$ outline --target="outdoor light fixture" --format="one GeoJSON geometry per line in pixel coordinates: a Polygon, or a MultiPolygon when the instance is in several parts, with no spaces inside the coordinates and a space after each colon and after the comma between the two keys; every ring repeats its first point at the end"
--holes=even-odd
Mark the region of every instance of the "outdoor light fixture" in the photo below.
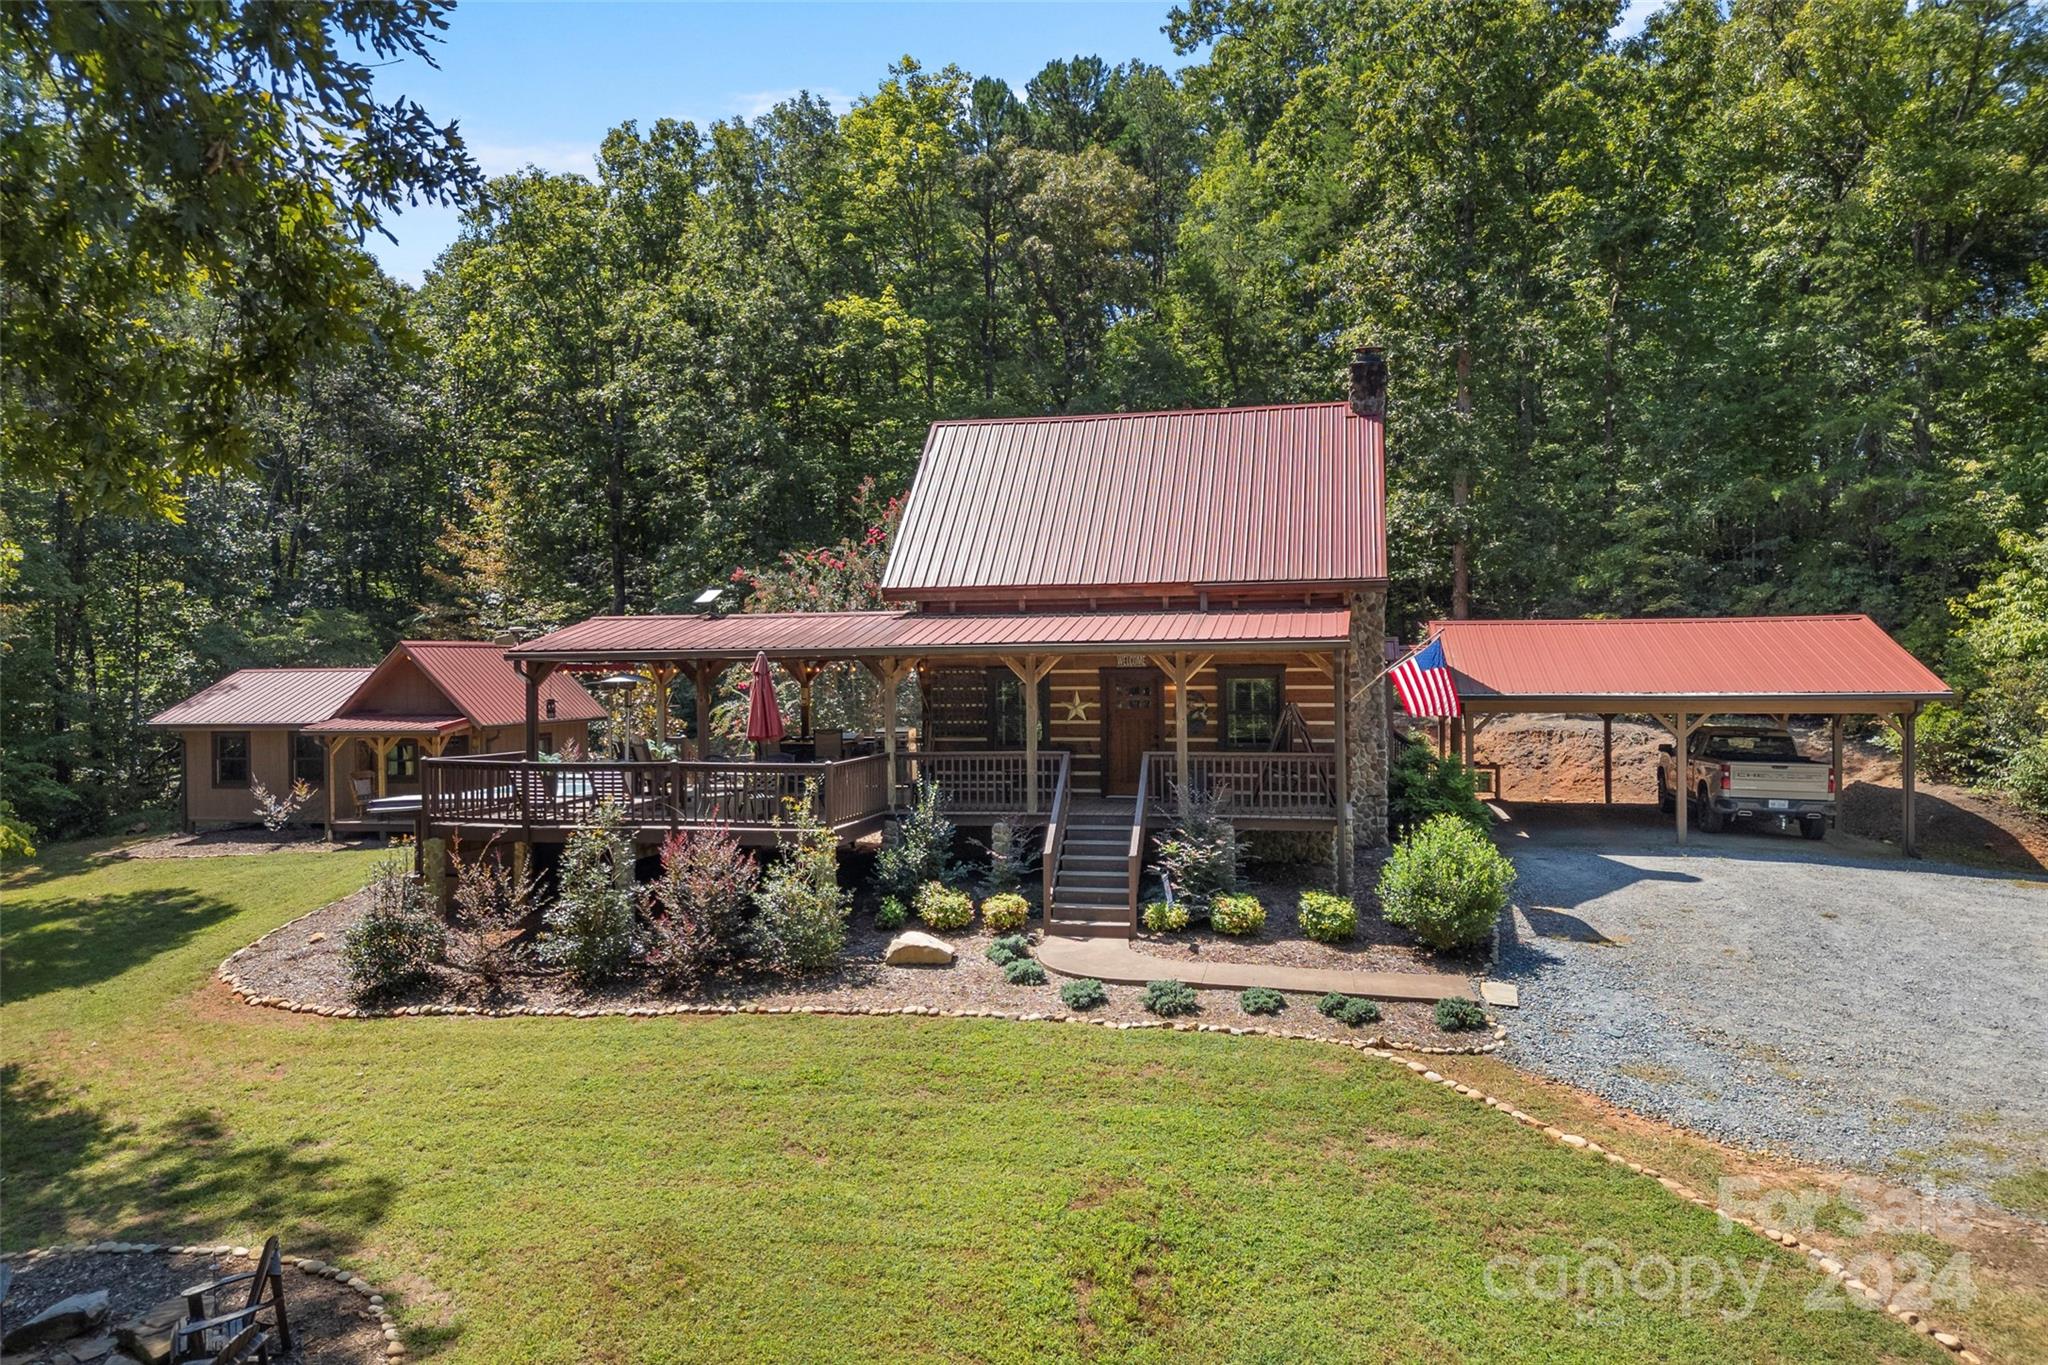
{"type": "Polygon", "coordinates": [[[545,713],[547,718],[552,719],[556,718],[556,701],[553,697],[545,700],[545,713]]]}

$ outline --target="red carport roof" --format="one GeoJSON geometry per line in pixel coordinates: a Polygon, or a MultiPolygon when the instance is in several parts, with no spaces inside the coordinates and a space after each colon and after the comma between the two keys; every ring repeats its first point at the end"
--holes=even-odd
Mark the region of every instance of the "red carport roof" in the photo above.
{"type": "Polygon", "coordinates": [[[241,669],[155,715],[147,724],[159,728],[299,728],[328,718],[372,671],[369,667],[288,667],[241,669]]]}
{"type": "Polygon", "coordinates": [[[1439,635],[1465,701],[1605,701],[1694,699],[1704,701],[1928,701],[1950,697],[1948,686],[1864,615],[1580,620],[1458,620],[1433,622],[1429,630],[1439,635]]]}
{"type": "Polygon", "coordinates": [[[510,650],[512,657],[594,664],[685,658],[738,659],[756,654],[835,658],[878,657],[1036,649],[1111,652],[1178,647],[1227,648],[1328,647],[1348,639],[1349,613],[1345,608],[1287,608],[1254,610],[1073,613],[912,613],[904,611],[739,614],[722,616],[638,616],[593,618],[510,650]]]}
{"type": "Polygon", "coordinates": [[[937,422],[930,429],[881,590],[891,600],[1006,590],[1372,582],[1386,579],[1382,421],[1354,415],[1346,402],[1218,409],[937,422]]]}

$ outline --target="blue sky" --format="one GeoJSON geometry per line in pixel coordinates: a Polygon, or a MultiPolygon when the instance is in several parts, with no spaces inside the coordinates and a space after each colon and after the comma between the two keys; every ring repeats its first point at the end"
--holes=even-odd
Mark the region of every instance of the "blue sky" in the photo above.
{"type": "MultiPolygon", "coordinates": [[[[416,61],[397,63],[378,74],[379,93],[414,97],[437,121],[458,120],[465,140],[487,174],[503,174],[531,164],[548,170],[586,172],[606,131],[631,118],[645,125],[664,115],[708,123],[731,116],[759,114],[780,99],[807,88],[842,110],[881,81],[890,63],[908,53],[931,68],[954,62],[973,74],[1000,76],[1019,88],[1049,60],[1088,53],[1115,63],[1137,58],[1171,69],[1184,64],[1161,31],[1170,3],[1136,3],[513,3],[508,0],[466,0],[453,13],[434,68],[416,61]]],[[[389,273],[415,284],[457,233],[454,211],[422,206],[388,224],[398,242],[372,237],[371,249],[389,273]]]]}

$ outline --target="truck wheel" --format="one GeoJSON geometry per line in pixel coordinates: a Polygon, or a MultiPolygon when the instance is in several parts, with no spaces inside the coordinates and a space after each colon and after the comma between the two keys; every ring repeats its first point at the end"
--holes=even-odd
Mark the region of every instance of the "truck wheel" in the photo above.
{"type": "Polygon", "coordinates": [[[1657,774],[1657,801],[1660,812],[1668,815],[1674,813],[1675,801],[1665,779],[1664,773],[1660,770],[1657,774]]]}
{"type": "Polygon", "coordinates": [[[1802,827],[1803,836],[1810,840],[1821,840],[1825,838],[1826,830],[1826,823],[1825,818],[1813,818],[1804,821],[1802,827]]]}
{"type": "Polygon", "coordinates": [[[1699,792],[1699,825],[1703,832],[1712,833],[1720,833],[1724,823],[1721,814],[1711,801],[1707,789],[1703,786],[1699,792]]]}

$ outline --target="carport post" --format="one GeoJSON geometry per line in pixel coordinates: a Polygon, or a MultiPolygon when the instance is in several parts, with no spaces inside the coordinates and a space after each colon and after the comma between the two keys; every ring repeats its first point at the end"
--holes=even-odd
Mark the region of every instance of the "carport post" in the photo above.
{"type": "Polygon", "coordinates": [[[1613,801],[1612,788],[1612,759],[1613,715],[1603,715],[1603,804],[1611,806],[1613,801]]]}
{"type": "Polygon", "coordinates": [[[1843,716],[1837,712],[1831,719],[1831,774],[1833,803],[1835,808],[1835,819],[1838,829],[1840,825],[1840,812],[1844,777],[1843,768],[1843,716]]]}
{"type": "Polygon", "coordinates": [[[1915,824],[1916,758],[1916,722],[1919,703],[1901,717],[1903,773],[1902,794],[1902,848],[1907,857],[1918,857],[1915,824]]]}
{"type": "Polygon", "coordinates": [[[1681,711],[1676,714],[1674,732],[1674,758],[1673,783],[1677,842],[1682,848],[1686,842],[1690,776],[1687,755],[1687,715],[1681,711]]]}

